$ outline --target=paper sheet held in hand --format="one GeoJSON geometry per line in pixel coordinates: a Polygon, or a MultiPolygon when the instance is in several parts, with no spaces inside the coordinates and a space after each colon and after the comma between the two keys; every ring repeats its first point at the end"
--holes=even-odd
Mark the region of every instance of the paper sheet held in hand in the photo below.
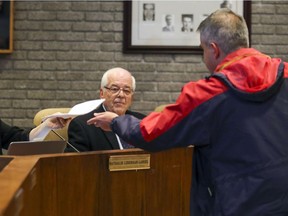
{"type": "Polygon", "coordinates": [[[98,99],[96,100],[92,100],[88,101],[78,104],[77,104],[71,108],[71,110],[67,113],[61,113],[59,112],[51,115],[46,116],[41,120],[44,121],[49,118],[56,117],[60,117],[65,119],[85,114],[95,109],[101,104],[103,103],[105,99],[98,99]]]}

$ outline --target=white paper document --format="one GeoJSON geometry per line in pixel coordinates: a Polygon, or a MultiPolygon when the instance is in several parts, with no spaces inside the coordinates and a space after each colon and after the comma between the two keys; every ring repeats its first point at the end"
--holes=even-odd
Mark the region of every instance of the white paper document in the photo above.
{"type": "Polygon", "coordinates": [[[46,116],[41,120],[44,121],[49,118],[56,117],[60,117],[65,119],[88,113],[93,110],[97,108],[99,105],[103,103],[105,99],[98,99],[96,100],[92,100],[81,103],[76,105],[72,107],[68,113],[61,113],[59,112],[51,115],[46,116]]]}

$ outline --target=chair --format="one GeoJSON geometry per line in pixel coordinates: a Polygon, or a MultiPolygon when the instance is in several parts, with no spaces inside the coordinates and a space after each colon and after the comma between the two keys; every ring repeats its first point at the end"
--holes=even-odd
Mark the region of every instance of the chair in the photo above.
{"type": "Polygon", "coordinates": [[[154,110],[156,112],[161,112],[167,105],[168,104],[165,104],[157,106],[154,110]]]}
{"type": "MultiPolygon", "coordinates": [[[[43,117],[44,117],[48,115],[53,114],[57,112],[66,113],[68,113],[71,108],[48,108],[41,110],[35,114],[33,122],[35,126],[38,126],[42,121],[43,117]]],[[[66,140],[68,140],[68,136],[67,132],[68,126],[67,124],[66,126],[60,129],[54,130],[59,134],[66,140]]],[[[63,140],[51,131],[46,137],[44,140],[48,140],[46,141],[53,140],[63,140]]]]}

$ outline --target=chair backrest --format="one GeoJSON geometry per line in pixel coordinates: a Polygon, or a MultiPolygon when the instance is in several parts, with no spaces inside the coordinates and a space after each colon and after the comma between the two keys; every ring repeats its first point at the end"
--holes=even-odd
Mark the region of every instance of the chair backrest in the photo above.
{"type": "MultiPolygon", "coordinates": [[[[38,126],[41,122],[43,118],[44,117],[48,115],[56,113],[56,112],[67,113],[69,112],[71,108],[48,108],[41,110],[35,114],[33,122],[35,126],[38,126]]],[[[68,135],[67,133],[68,125],[64,127],[65,128],[54,130],[59,134],[66,140],[68,140],[68,135]]],[[[57,135],[52,132],[50,132],[46,137],[44,140],[50,141],[51,140],[62,140],[57,135]]]]}
{"type": "Polygon", "coordinates": [[[157,106],[154,110],[156,112],[161,112],[167,105],[168,104],[165,104],[157,106]]]}

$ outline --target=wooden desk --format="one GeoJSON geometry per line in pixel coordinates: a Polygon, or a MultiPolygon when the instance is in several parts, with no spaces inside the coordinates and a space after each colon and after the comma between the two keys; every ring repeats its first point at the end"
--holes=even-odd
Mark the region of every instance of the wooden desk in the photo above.
{"type": "Polygon", "coordinates": [[[192,163],[193,147],[173,149],[161,152],[151,153],[136,149],[102,151],[83,153],[73,153],[46,155],[10,157],[6,156],[0,157],[0,216],[22,215],[29,216],[66,216],[136,216],[189,216],[190,191],[192,171],[192,163]],[[109,157],[117,155],[140,155],[143,154],[150,154],[150,169],[140,170],[109,171],[109,157]]]}

